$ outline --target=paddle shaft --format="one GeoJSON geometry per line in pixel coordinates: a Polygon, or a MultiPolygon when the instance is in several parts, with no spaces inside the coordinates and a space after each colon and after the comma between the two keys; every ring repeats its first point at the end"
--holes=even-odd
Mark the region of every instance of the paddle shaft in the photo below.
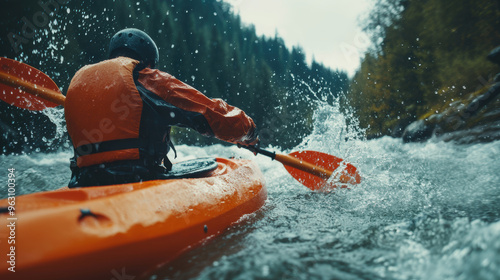
{"type": "Polygon", "coordinates": [[[275,152],[271,152],[256,146],[250,146],[238,145],[239,147],[247,149],[255,153],[261,154],[269,157],[274,160],[276,160],[283,164],[303,171],[314,175],[324,179],[328,179],[334,173],[331,171],[323,168],[304,161],[296,158],[289,155],[281,154],[276,154],[275,152]]]}
{"type": "Polygon", "coordinates": [[[7,85],[17,88],[51,102],[64,106],[65,100],[65,96],[60,93],[53,90],[42,87],[38,87],[28,82],[22,80],[12,75],[6,73],[0,72],[0,82],[7,85]]]}

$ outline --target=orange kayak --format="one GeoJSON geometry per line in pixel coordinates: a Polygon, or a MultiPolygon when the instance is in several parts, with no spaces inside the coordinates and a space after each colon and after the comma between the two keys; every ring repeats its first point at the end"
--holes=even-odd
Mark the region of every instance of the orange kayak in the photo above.
{"type": "Polygon", "coordinates": [[[262,207],[268,197],[262,174],[254,162],[246,160],[217,158],[217,167],[207,178],[159,180],[130,184],[72,189],[63,189],[19,196],[15,198],[15,215],[11,216],[8,210],[9,203],[8,199],[0,200],[0,254],[0,279],[139,279],[157,266],[172,260],[185,251],[220,233],[245,215],[256,211],[262,207]]]}

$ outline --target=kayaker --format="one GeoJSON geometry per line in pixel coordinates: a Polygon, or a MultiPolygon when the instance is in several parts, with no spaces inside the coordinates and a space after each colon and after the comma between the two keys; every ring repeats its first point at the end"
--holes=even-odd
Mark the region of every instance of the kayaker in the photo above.
{"type": "Polygon", "coordinates": [[[256,144],[258,140],[255,122],[241,110],[228,104],[220,99],[210,99],[200,92],[169,74],[156,69],[159,58],[158,48],[150,36],[141,30],[129,28],[119,31],[112,37],[109,47],[109,59],[96,64],[85,66],[76,73],[71,82],[67,92],[65,104],[65,115],[68,131],[75,153],[71,166],[72,174],[69,187],[93,186],[126,183],[166,178],[172,165],[166,155],[172,146],[170,138],[171,125],[191,128],[206,136],[213,136],[223,141],[248,145],[256,144]]]}

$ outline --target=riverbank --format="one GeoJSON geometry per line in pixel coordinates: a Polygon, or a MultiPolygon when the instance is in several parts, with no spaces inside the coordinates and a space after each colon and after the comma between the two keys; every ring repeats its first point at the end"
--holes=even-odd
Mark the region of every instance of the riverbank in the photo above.
{"type": "MultiPolygon", "coordinates": [[[[478,77],[478,87],[473,91],[463,95],[463,98],[459,100],[453,99],[446,103],[433,106],[428,112],[401,130],[401,135],[396,135],[401,137],[405,143],[412,142],[422,142],[434,137],[444,141],[451,141],[461,144],[478,143],[495,141],[500,139],[500,72],[490,78],[478,77]]],[[[488,59],[492,62],[500,65],[500,46],[488,54],[488,59]]]]}

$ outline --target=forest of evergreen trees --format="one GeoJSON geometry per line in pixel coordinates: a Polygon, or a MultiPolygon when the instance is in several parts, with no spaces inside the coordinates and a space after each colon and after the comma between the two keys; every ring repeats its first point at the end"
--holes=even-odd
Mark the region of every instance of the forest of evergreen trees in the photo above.
{"type": "Polygon", "coordinates": [[[454,1],[442,0],[376,0],[376,5],[365,24],[366,30],[372,37],[373,47],[365,56],[361,66],[351,83],[351,88],[347,101],[356,111],[362,127],[368,128],[367,132],[370,137],[395,134],[395,128],[402,127],[419,118],[424,118],[430,114],[440,112],[452,102],[463,100],[466,94],[477,91],[499,71],[498,66],[488,61],[486,57],[491,50],[500,45],[500,0],[458,0],[454,1]]]}
{"type": "MultiPolygon", "coordinates": [[[[6,0],[0,16],[1,32],[0,55],[22,61],[46,72],[65,92],[73,75],[80,67],[106,59],[109,39],[117,31],[126,27],[139,28],[149,33],[159,46],[160,54],[159,69],[170,73],[201,91],[211,98],[222,98],[231,104],[240,107],[253,117],[258,126],[263,144],[289,147],[299,142],[302,136],[309,132],[315,103],[311,101],[310,88],[325,100],[347,89],[349,81],[346,73],[330,70],[317,61],[308,66],[303,50],[298,46],[288,49],[282,39],[277,35],[273,38],[257,36],[254,27],[244,25],[228,4],[219,0],[157,0],[153,1],[107,0],[68,1],[58,0],[6,0]]],[[[0,125],[3,129],[2,145],[3,153],[45,147],[39,139],[53,137],[55,126],[42,114],[35,114],[1,103],[0,125]],[[13,141],[22,138],[26,141],[13,141]]],[[[212,143],[209,138],[195,137],[193,133],[178,129],[174,135],[176,143],[212,143]]]]}

